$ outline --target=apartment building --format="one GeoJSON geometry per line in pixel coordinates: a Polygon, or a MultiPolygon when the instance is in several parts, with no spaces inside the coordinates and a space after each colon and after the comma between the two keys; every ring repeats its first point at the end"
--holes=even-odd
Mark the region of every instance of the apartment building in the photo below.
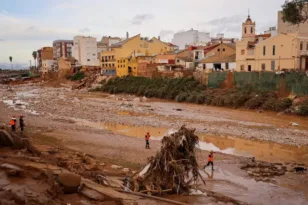
{"type": "Polygon", "coordinates": [[[85,66],[99,66],[99,63],[97,51],[97,43],[96,38],[91,37],[79,36],[75,36],[74,39],[73,44],[74,42],[72,53],[72,57],[73,57],[77,60],[80,65],[85,66]]]}

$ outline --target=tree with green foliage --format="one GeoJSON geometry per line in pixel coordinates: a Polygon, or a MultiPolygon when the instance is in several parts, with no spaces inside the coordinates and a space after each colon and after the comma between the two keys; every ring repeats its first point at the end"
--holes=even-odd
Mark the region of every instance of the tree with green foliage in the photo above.
{"type": "Polygon", "coordinates": [[[11,70],[12,68],[12,63],[13,57],[11,55],[9,58],[11,65],[11,70]]]}
{"type": "Polygon", "coordinates": [[[286,22],[296,25],[297,24],[304,23],[308,21],[308,0],[289,0],[291,1],[286,1],[282,6],[282,11],[283,15],[282,19],[285,23],[286,22]]]}
{"type": "Polygon", "coordinates": [[[35,68],[38,66],[36,66],[37,52],[35,51],[33,51],[32,55],[34,59],[35,64],[35,68]]]}

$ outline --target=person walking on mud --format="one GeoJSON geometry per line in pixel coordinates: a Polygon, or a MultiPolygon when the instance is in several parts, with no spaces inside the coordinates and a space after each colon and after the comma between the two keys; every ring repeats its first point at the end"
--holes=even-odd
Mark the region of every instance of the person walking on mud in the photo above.
{"type": "Polygon", "coordinates": [[[16,119],[14,115],[10,121],[10,125],[13,133],[14,132],[16,131],[16,119]]]}
{"type": "Polygon", "coordinates": [[[23,116],[21,113],[19,120],[20,129],[21,133],[22,134],[24,130],[24,121],[23,116]]]}
{"type": "Polygon", "coordinates": [[[150,134],[148,131],[146,135],[145,134],[146,145],[146,149],[150,149],[150,145],[149,142],[150,138],[150,134]]]}
{"type": "Polygon", "coordinates": [[[208,156],[208,161],[207,165],[205,165],[204,169],[206,169],[206,166],[207,168],[210,164],[212,166],[212,170],[214,170],[213,157],[213,151],[211,151],[209,157],[208,156]]]}

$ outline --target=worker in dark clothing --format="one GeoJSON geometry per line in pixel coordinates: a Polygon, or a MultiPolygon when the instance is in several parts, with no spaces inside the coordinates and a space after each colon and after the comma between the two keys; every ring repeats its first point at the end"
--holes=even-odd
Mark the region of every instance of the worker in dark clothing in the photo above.
{"type": "Polygon", "coordinates": [[[20,128],[22,134],[24,130],[24,121],[23,116],[21,113],[19,120],[20,128]]]}
{"type": "Polygon", "coordinates": [[[16,119],[14,115],[10,121],[10,125],[13,133],[14,132],[16,131],[16,119]]]}
{"type": "Polygon", "coordinates": [[[150,149],[150,143],[149,145],[150,135],[148,131],[146,135],[145,134],[146,145],[146,149],[150,149]]]}
{"type": "Polygon", "coordinates": [[[212,166],[212,170],[214,170],[213,157],[213,151],[211,151],[209,157],[208,158],[208,162],[206,166],[205,164],[204,170],[207,166],[211,165],[212,166]]]}

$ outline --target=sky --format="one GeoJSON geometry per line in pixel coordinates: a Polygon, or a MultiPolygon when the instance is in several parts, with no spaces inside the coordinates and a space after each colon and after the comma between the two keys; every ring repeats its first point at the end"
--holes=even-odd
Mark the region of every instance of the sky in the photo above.
{"type": "Polygon", "coordinates": [[[0,0],[0,68],[10,68],[9,56],[13,56],[13,68],[19,68],[28,66],[32,57],[32,52],[46,46],[52,46],[53,41],[59,39],[72,39],[77,35],[83,35],[96,37],[98,41],[104,36],[110,36],[125,37],[127,31],[132,36],[140,33],[143,37],[156,37],[160,36],[163,41],[171,41],[174,33],[191,29],[210,32],[212,37],[219,33],[224,33],[226,37],[236,37],[240,38],[242,22],[246,20],[249,9],[252,20],[257,22],[256,28],[258,33],[263,33],[268,27],[277,25],[277,14],[285,0],[173,0],[158,0],[154,1],[146,0],[26,0],[0,0]]]}

